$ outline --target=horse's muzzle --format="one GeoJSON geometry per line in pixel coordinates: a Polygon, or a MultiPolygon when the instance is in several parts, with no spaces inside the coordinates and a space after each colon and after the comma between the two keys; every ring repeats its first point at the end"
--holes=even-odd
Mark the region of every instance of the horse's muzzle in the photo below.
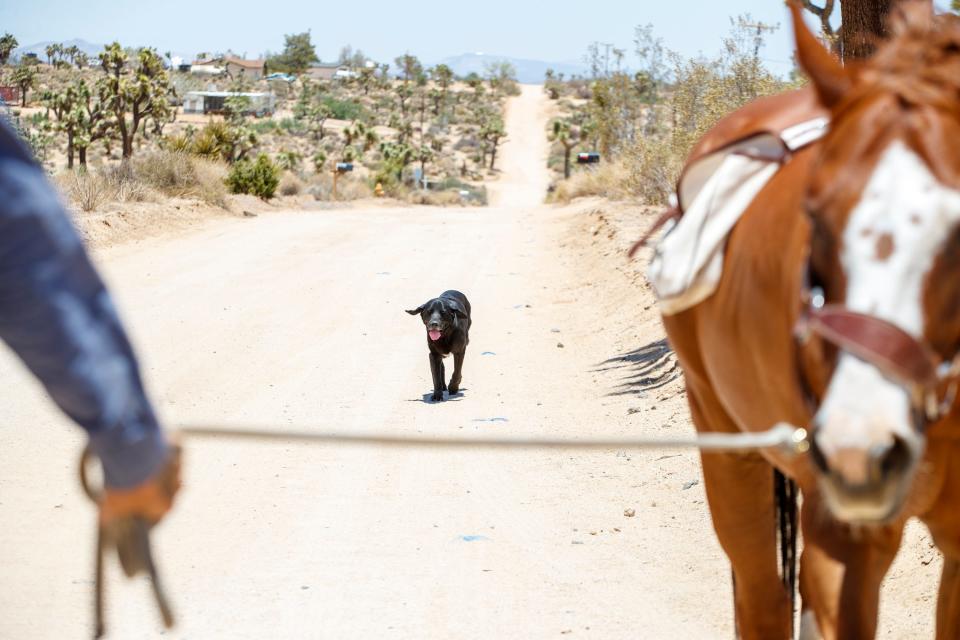
{"type": "Polygon", "coordinates": [[[890,443],[864,448],[848,448],[835,450],[828,456],[818,444],[816,431],[811,442],[811,457],[817,471],[820,489],[832,514],[840,521],[858,524],[881,524],[896,517],[902,506],[913,480],[914,472],[922,450],[922,437],[913,443],[894,435],[890,443]]]}

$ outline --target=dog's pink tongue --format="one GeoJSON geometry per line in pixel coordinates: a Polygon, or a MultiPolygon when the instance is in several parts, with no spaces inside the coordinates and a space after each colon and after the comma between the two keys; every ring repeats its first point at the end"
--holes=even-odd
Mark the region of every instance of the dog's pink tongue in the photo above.
{"type": "Polygon", "coordinates": [[[431,340],[435,341],[440,339],[441,335],[441,331],[435,330],[432,330],[428,331],[428,333],[430,340],[431,340]]]}

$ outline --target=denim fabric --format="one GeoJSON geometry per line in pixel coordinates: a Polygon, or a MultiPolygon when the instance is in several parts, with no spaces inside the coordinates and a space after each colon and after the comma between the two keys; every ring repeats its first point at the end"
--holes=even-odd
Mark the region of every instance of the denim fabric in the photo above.
{"type": "Polygon", "coordinates": [[[102,460],[107,484],[120,488],[135,486],[153,474],[166,458],[167,445],[142,385],[136,359],[110,299],[63,207],[41,169],[27,159],[4,123],[0,123],[0,335],[40,381],[60,408],[88,432],[93,450],[102,460]]]}

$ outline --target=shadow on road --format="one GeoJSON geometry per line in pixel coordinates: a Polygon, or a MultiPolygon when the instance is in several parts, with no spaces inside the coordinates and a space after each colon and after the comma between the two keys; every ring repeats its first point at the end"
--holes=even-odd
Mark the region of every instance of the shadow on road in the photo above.
{"type": "Polygon", "coordinates": [[[630,395],[661,388],[675,380],[682,374],[675,356],[665,337],[622,355],[611,358],[599,364],[595,370],[601,372],[619,370],[626,374],[623,382],[608,395],[630,395]]]}
{"type": "MultiPolygon", "coordinates": [[[[457,393],[451,396],[447,391],[444,391],[444,402],[457,402],[463,399],[466,388],[461,388],[457,393]]],[[[422,399],[411,399],[407,402],[422,402],[428,404],[434,404],[436,403],[432,400],[433,392],[431,391],[422,395],[422,399]]]]}

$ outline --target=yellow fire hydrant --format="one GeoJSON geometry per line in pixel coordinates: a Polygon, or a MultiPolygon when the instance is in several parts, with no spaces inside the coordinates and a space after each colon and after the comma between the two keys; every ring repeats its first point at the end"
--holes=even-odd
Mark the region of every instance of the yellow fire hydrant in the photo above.
{"type": "Polygon", "coordinates": [[[375,196],[379,198],[384,196],[384,191],[381,183],[379,182],[378,182],[375,187],[374,192],[375,196]]]}

